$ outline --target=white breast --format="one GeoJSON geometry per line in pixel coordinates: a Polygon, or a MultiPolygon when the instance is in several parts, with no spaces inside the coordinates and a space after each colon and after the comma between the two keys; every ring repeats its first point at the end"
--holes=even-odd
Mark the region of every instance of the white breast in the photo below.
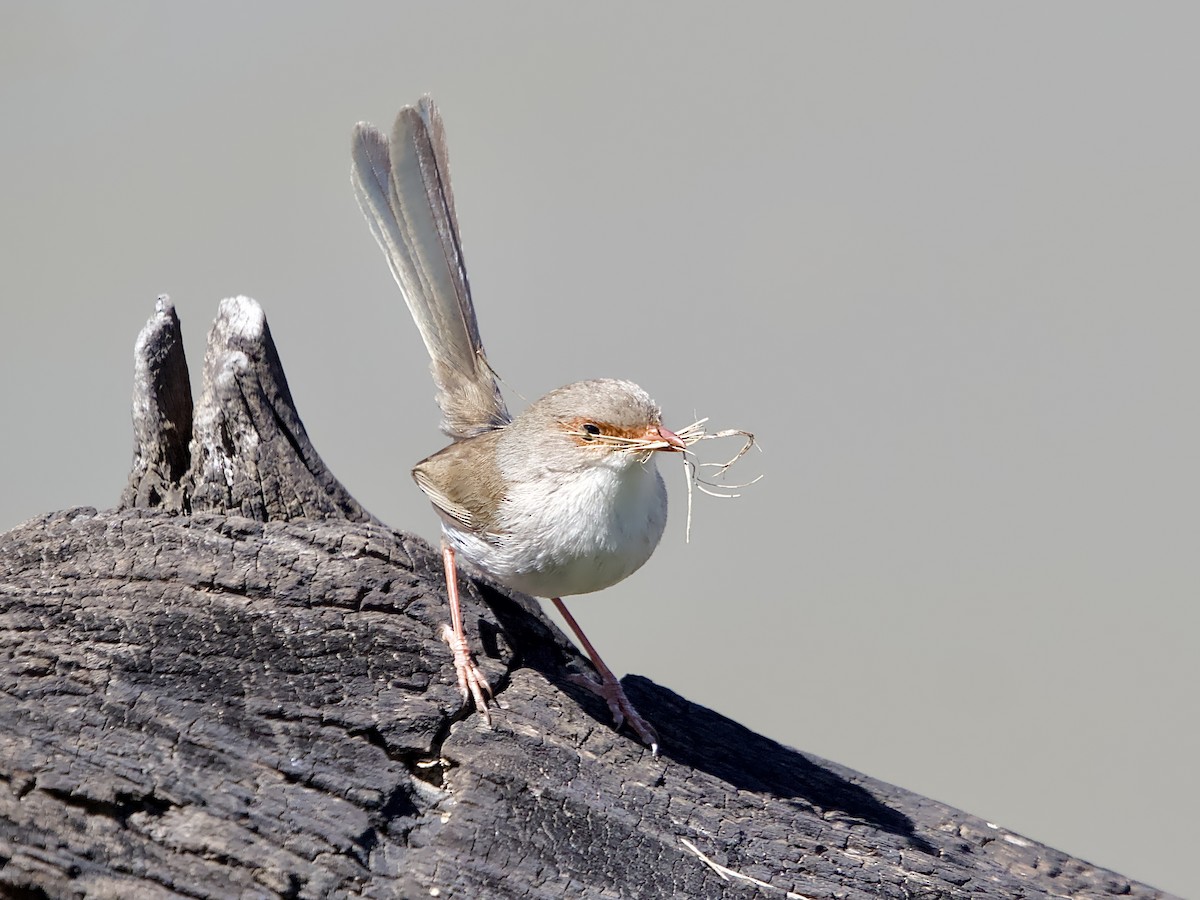
{"type": "Polygon", "coordinates": [[[667,498],[665,486],[653,460],[619,469],[601,465],[572,473],[571,479],[539,478],[517,497],[506,500],[500,509],[500,536],[478,536],[445,526],[446,537],[461,553],[509,587],[537,596],[558,597],[598,591],[622,580],[646,563],[662,536],[667,516],[667,498]]]}

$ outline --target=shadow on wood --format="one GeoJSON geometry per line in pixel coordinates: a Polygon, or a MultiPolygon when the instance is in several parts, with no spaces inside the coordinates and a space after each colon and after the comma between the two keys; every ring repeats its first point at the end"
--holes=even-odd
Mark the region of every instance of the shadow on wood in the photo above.
{"type": "Polygon", "coordinates": [[[193,414],[176,315],[165,298],[137,341],[134,466],[118,510],[71,509],[27,522],[0,538],[0,897],[513,897],[766,898],[1164,896],[1158,892],[916,795],[768,740],[643,678],[628,677],[626,689],[663,738],[661,759],[612,729],[604,705],[568,680],[589,665],[529,599],[477,582],[463,594],[467,630],[503,706],[491,731],[463,705],[439,630],[446,613],[439,555],[418,539],[385,527],[359,505],[325,467],[300,422],[258,304],[242,298],[224,301],[209,339],[201,397],[193,414]]]}

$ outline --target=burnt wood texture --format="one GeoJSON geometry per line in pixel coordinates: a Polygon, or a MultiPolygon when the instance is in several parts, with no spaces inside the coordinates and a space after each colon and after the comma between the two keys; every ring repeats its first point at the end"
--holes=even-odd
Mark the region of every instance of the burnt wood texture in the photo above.
{"type": "Polygon", "coordinates": [[[447,614],[440,556],[419,539],[383,526],[354,500],[320,460],[298,417],[262,311],[248,298],[227,299],[209,336],[201,396],[193,409],[177,316],[165,297],[137,341],[134,398],[135,462],[119,508],[49,513],[0,536],[0,896],[19,898],[488,898],[940,898],[1161,897],[1166,895],[922,797],[764,738],[643,678],[628,676],[625,689],[662,737],[660,759],[610,726],[606,707],[570,680],[590,667],[530,599],[464,578],[463,602],[469,636],[501,702],[491,730],[462,703],[440,627],[447,614]]]}

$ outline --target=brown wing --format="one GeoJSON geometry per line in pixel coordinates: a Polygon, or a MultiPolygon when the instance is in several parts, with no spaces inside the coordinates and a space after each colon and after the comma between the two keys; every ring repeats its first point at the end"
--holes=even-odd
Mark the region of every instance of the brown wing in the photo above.
{"type": "Polygon", "coordinates": [[[497,533],[497,511],[505,496],[504,482],[495,463],[494,445],[502,432],[492,431],[458,441],[420,462],[411,470],[414,479],[442,516],[461,528],[478,533],[497,533]]]}

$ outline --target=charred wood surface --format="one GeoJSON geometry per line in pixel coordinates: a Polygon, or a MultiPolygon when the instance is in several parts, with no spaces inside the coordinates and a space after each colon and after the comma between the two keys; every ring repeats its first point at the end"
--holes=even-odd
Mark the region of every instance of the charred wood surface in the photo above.
{"type": "Polygon", "coordinates": [[[569,680],[588,666],[531,600],[474,581],[463,585],[467,630],[502,704],[491,730],[463,706],[439,630],[446,614],[440,559],[427,544],[376,522],[325,468],[300,423],[260,308],[243,298],[224,302],[206,354],[204,389],[193,418],[177,318],[164,300],[137,342],[134,468],[119,509],[53,512],[0,536],[0,897],[312,897],[963,898],[1165,896],[1159,892],[919,796],[769,740],[644,679],[629,676],[625,687],[663,739],[660,759],[610,727],[606,708],[569,680]]]}

